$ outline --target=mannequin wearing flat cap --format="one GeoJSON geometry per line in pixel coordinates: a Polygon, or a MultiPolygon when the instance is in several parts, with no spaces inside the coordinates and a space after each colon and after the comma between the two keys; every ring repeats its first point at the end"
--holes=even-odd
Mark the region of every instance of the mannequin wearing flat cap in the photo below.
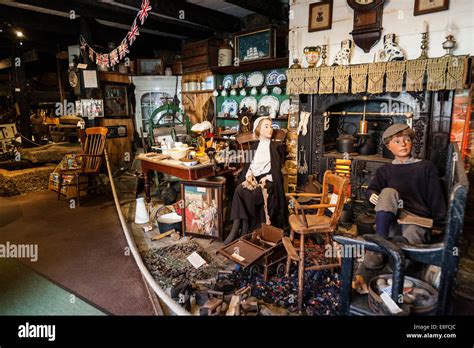
{"type": "MultiPolygon", "coordinates": [[[[375,205],[376,217],[376,233],[385,238],[390,238],[408,244],[421,244],[430,242],[431,234],[430,224],[434,223],[440,225],[444,223],[446,212],[446,206],[443,192],[436,167],[432,162],[413,158],[411,154],[412,150],[412,144],[415,134],[406,124],[396,124],[389,127],[383,134],[382,139],[389,150],[394,154],[395,158],[392,163],[386,164],[378,168],[375,175],[366,192],[369,202],[375,205]]],[[[380,268],[383,264],[381,254],[367,253],[364,262],[368,268],[380,268]]]]}
{"type": "Polygon", "coordinates": [[[274,226],[283,228],[287,222],[288,211],[284,192],[282,170],[285,153],[284,145],[271,140],[273,132],[272,121],[268,116],[256,118],[253,128],[253,132],[258,140],[252,146],[250,150],[249,162],[245,164],[238,180],[238,185],[234,193],[231,212],[231,217],[234,226],[225,241],[225,245],[237,238],[241,229],[241,235],[251,232],[260,227],[262,223],[268,223],[274,226]]]}

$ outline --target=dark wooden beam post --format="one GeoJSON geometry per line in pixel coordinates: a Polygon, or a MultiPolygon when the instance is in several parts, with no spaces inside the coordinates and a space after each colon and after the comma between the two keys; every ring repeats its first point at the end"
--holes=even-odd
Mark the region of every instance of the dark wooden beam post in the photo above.
{"type": "Polygon", "coordinates": [[[25,63],[23,59],[22,50],[20,49],[19,42],[14,40],[12,43],[12,63],[13,91],[18,107],[19,114],[17,117],[17,126],[20,133],[25,139],[22,138],[22,147],[32,147],[33,144],[27,140],[32,141],[32,132],[29,111],[29,106],[27,90],[27,84],[25,70],[25,63]]]}

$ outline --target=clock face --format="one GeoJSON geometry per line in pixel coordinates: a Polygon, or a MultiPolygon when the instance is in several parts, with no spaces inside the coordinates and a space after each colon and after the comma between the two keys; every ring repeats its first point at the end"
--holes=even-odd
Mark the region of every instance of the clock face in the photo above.
{"type": "Polygon", "coordinates": [[[78,79],[77,73],[74,71],[70,71],[68,76],[69,82],[71,87],[75,88],[78,84],[79,80],[78,79]]]}
{"type": "Polygon", "coordinates": [[[355,4],[356,3],[360,5],[366,5],[371,4],[376,0],[355,0],[355,4]]]}

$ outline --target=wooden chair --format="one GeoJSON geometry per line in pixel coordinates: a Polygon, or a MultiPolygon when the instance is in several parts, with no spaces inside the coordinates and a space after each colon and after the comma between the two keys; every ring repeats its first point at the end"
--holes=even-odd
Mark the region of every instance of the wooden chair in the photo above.
{"type": "MultiPolygon", "coordinates": [[[[452,251],[460,248],[463,229],[466,202],[469,189],[469,183],[458,147],[456,143],[451,143],[448,149],[447,160],[443,180],[447,196],[447,219],[443,231],[442,239],[431,244],[412,245],[386,240],[376,235],[364,235],[364,237],[352,237],[334,234],[333,239],[344,247],[347,245],[388,255],[393,254],[398,254],[403,258],[426,265],[434,265],[441,268],[441,272],[438,290],[438,297],[435,312],[429,314],[444,315],[449,314],[453,293],[453,287],[458,268],[459,254],[452,251]]],[[[345,315],[374,315],[368,305],[366,295],[360,295],[352,291],[351,284],[353,277],[353,269],[354,257],[343,257],[341,273],[341,312],[345,315]]],[[[404,276],[404,267],[399,260],[392,262],[393,275],[392,286],[392,298],[396,303],[403,292],[404,276]]]]}
{"type": "Polygon", "coordinates": [[[335,268],[341,266],[341,261],[339,257],[333,257],[330,264],[316,264],[305,268],[305,236],[308,235],[318,233],[322,235],[326,244],[331,245],[331,235],[336,231],[338,222],[344,206],[346,189],[349,180],[334,174],[330,171],[325,171],[324,178],[322,187],[323,191],[319,194],[307,193],[290,193],[285,196],[290,197],[290,202],[293,206],[295,213],[289,217],[289,222],[291,230],[290,237],[283,237],[283,243],[288,254],[286,269],[286,276],[289,277],[291,262],[295,260],[298,264],[298,308],[302,311],[304,280],[304,272],[307,270],[318,270],[335,268]],[[319,199],[320,203],[303,205],[297,201],[297,197],[307,197],[319,199]],[[293,243],[295,234],[300,234],[300,246],[298,252],[293,243]],[[338,194],[337,199],[335,203],[331,203],[329,193],[338,194]],[[305,210],[316,210],[315,214],[306,215],[305,210]],[[330,217],[326,215],[329,208],[335,208],[330,217]]]}
{"type": "Polygon", "coordinates": [[[91,177],[99,174],[104,155],[106,140],[106,136],[108,129],[104,127],[95,127],[86,129],[86,139],[83,148],[83,153],[79,155],[81,166],[76,169],[59,169],[58,200],[61,198],[61,190],[63,186],[70,186],[63,183],[63,175],[73,175],[74,179],[70,182],[73,183],[75,180],[77,199],[77,204],[81,205],[79,200],[81,191],[88,190],[90,187],[91,177]],[[88,176],[87,189],[81,189],[80,176],[88,176]]]}

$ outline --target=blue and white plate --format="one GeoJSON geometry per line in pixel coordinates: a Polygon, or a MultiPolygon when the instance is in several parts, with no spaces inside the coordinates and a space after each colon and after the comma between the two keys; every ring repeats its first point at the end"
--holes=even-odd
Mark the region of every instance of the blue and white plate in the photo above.
{"type": "Polygon", "coordinates": [[[278,75],[277,79],[277,83],[280,84],[284,81],[288,80],[287,79],[287,77],[285,73],[282,73],[278,75]]]}
{"type": "Polygon", "coordinates": [[[277,85],[278,83],[278,77],[280,74],[277,70],[273,70],[267,74],[266,80],[266,84],[269,85],[277,85]]]}
{"type": "Polygon", "coordinates": [[[234,80],[232,75],[226,75],[223,79],[222,85],[227,89],[232,87],[234,80]]]}
{"type": "Polygon", "coordinates": [[[241,74],[237,76],[235,80],[235,85],[237,85],[240,89],[241,83],[242,83],[242,86],[245,87],[246,87],[247,83],[247,79],[245,75],[243,74],[241,74]],[[241,82],[242,80],[243,82],[241,82]]]}
{"type": "Polygon", "coordinates": [[[232,99],[226,99],[223,103],[221,108],[221,112],[225,113],[229,113],[231,116],[232,117],[236,117],[238,110],[238,105],[236,100],[232,99]]]}
{"type": "Polygon", "coordinates": [[[278,124],[274,123],[272,125],[273,130],[274,129],[275,129],[279,130],[280,128],[280,126],[278,124]]]}

